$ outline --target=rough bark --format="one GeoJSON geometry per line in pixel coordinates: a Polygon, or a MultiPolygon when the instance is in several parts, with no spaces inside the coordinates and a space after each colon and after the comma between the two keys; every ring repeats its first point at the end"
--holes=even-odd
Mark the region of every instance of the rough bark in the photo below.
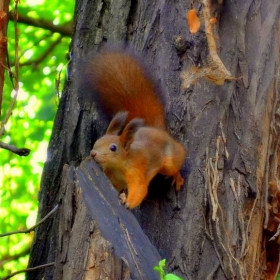
{"type": "MultiPolygon", "coordinates": [[[[279,18],[280,2],[264,0],[224,1],[220,11],[216,28],[221,60],[234,77],[243,77],[218,86],[202,79],[186,90],[181,87],[180,71],[189,64],[189,58],[201,59],[206,46],[197,44],[201,35],[190,35],[184,14],[192,6],[189,1],[167,1],[163,0],[131,1],[89,1],[77,0],[75,31],[71,48],[72,60],[69,67],[69,76],[57,115],[49,150],[49,159],[45,166],[41,186],[39,215],[44,216],[58,202],[61,186],[62,167],[66,163],[76,166],[88,155],[94,141],[103,133],[107,122],[96,112],[94,102],[84,94],[78,98],[77,71],[77,61],[91,50],[96,50],[104,41],[123,42],[142,54],[149,65],[159,87],[164,88],[168,124],[172,135],[183,141],[188,150],[188,156],[182,172],[186,180],[185,189],[177,196],[173,188],[165,188],[158,196],[153,193],[162,180],[151,185],[152,193],[135,213],[143,230],[162,257],[168,259],[168,268],[185,279],[263,279],[266,261],[264,256],[263,229],[268,191],[268,182],[280,175],[273,172],[279,146],[279,127],[277,123],[279,116],[279,53],[280,49],[279,18]],[[176,35],[183,36],[188,43],[188,55],[178,54],[173,40],[176,35]]],[[[60,221],[57,216],[55,221],[50,220],[36,230],[30,263],[33,266],[55,260],[59,244],[57,228],[60,221]]],[[[29,274],[29,279],[53,279],[53,268],[29,274]]]]}

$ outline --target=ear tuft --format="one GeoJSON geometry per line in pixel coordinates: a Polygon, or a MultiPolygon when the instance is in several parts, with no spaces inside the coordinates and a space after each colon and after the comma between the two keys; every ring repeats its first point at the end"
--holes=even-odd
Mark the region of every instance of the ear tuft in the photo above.
{"type": "Polygon", "coordinates": [[[116,135],[120,135],[122,132],[125,126],[126,121],[128,116],[128,112],[118,112],[113,118],[110,123],[107,129],[106,134],[116,135]]]}

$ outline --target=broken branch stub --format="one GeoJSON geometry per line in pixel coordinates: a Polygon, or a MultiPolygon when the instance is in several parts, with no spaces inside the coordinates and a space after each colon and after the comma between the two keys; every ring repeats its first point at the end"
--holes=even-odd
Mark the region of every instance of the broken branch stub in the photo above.
{"type": "Polygon", "coordinates": [[[120,204],[117,192],[109,182],[96,163],[85,159],[78,168],[67,166],[64,167],[61,194],[62,205],[60,210],[59,235],[59,239],[61,243],[57,252],[55,270],[55,279],[101,279],[103,277],[109,279],[158,279],[158,275],[153,268],[161,258],[155,248],[143,232],[134,216],[130,211],[120,204]]]}

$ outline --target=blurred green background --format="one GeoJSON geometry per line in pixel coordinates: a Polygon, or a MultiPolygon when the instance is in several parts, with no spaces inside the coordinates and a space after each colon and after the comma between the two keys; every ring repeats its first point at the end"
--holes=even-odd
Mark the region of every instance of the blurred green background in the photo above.
{"type": "MultiPolygon", "coordinates": [[[[6,132],[0,141],[14,145],[19,148],[25,147],[31,150],[30,156],[22,157],[0,148],[0,233],[29,228],[36,223],[38,200],[37,200],[42,170],[47,153],[47,148],[51,133],[54,119],[58,104],[60,92],[63,86],[67,64],[67,55],[71,36],[62,36],[58,33],[43,28],[21,23],[19,18],[18,26],[19,30],[20,88],[16,106],[6,126],[6,132]],[[56,80],[62,70],[59,90],[57,91],[56,80]]],[[[20,16],[48,21],[52,26],[59,26],[72,21],[75,1],[41,0],[21,0],[18,6],[18,12],[20,16]]],[[[28,261],[29,251],[34,233],[28,234],[18,234],[0,238],[0,279],[17,270],[26,268],[28,261]]],[[[13,96],[13,88],[9,77],[6,73],[3,97],[2,113],[1,122],[5,116],[13,96]]],[[[13,65],[15,44],[14,32],[14,22],[10,20],[8,28],[8,52],[11,65],[13,65]]],[[[19,274],[11,279],[24,279],[24,274],[19,274]]],[[[10,1],[10,11],[14,9],[14,2],[10,1]]]]}

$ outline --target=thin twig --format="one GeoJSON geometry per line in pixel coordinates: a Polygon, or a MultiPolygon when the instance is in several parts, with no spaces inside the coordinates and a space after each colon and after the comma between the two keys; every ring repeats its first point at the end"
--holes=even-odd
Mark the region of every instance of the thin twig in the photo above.
{"type": "Polygon", "coordinates": [[[8,150],[20,156],[27,156],[29,155],[31,150],[27,148],[18,148],[12,145],[4,143],[5,142],[0,141],[0,148],[8,150]]]}
{"type": "Polygon", "coordinates": [[[21,68],[23,66],[35,66],[39,65],[42,61],[46,59],[48,56],[61,41],[63,38],[63,36],[59,36],[56,40],[51,43],[48,47],[38,58],[33,60],[29,60],[25,62],[21,63],[20,64],[21,68]]]}
{"type": "Polygon", "coordinates": [[[11,69],[9,54],[8,51],[6,57],[7,65],[6,69],[8,70],[9,76],[13,89],[15,89],[14,78],[14,74],[11,69]]]}
{"type": "MultiPolygon", "coordinates": [[[[42,41],[47,40],[49,40],[53,35],[53,33],[48,33],[50,34],[47,34],[39,38],[34,42],[33,42],[32,46],[29,47],[29,48],[22,50],[20,55],[19,56],[19,60],[21,60],[25,53],[26,52],[33,49],[34,48],[39,47],[39,45],[42,41]]],[[[8,66],[10,67],[14,66],[14,62],[9,62],[8,66]]],[[[22,65],[20,62],[20,66],[22,65]]]]}
{"type": "Polygon", "coordinates": [[[18,57],[19,51],[18,40],[19,42],[19,37],[17,25],[18,8],[18,4],[19,0],[15,0],[14,20],[15,38],[15,72],[14,70],[15,76],[15,86],[14,91],[15,93],[12,100],[7,113],[5,117],[0,126],[0,138],[5,132],[5,125],[8,121],[10,117],[12,114],[17,98],[19,89],[19,61],[18,57]]]}
{"type": "Polygon", "coordinates": [[[51,262],[53,263],[49,263],[42,265],[41,265],[34,267],[21,270],[19,270],[1,279],[2,280],[6,280],[11,278],[16,275],[21,273],[26,272],[32,271],[45,268],[52,266],[54,266],[55,262],[51,262]]]}
{"type": "MultiPolygon", "coordinates": [[[[0,61],[0,65],[6,69],[9,73],[9,75],[13,78],[15,75],[12,71],[10,67],[10,64],[8,63],[7,62],[8,66],[6,66],[1,62],[0,61]]],[[[14,86],[13,87],[14,89],[14,86]]]]}
{"type": "MultiPolygon", "coordinates": [[[[72,36],[73,22],[73,20],[70,21],[62,25],[54,25],[52,20],[36,19],[20,14],[18,14],[18,19],[17,17],[18,22],[40,28],[51,31],[53,33],[58,32],[56,33],[60,33],[62,36],[66,36],[68,37],[72,36]]],[[[11,20],[14,20],[14,16],[12,11],[9,15],[11,20]]]]}
{"type": "MultiPolygon", "coordinates": [[[[7,40],[8,42],[7,35],[7,26],[8,18],[7,14],[9,10],[9,0],[0,1],[0,59],[1,65],[6,65],[7,47],[7,40]]],[[[3,95],[4,81],[5,67],[0,67],[0,117],[1,115],[2,105],[3,95]]]]}
{"type": "Polygon", "coordinates": [[[28,233],[32,231],[47,219],[55,212],[56,212],[58,208],[58,203],[47,215],[36,224],[30,228],[28,229],[21,230],[9,232],[1,234],[0,233],[0,237],[2,237],[16,234],[23,233],[28,233]]]}
{"type": "Polygon", "coordinates": [[[18,6],[19,0],[15,0],[14,17],[14,23],[15,41],[15,73],[16,84],[15,86],[17,92],[19,88],[19,38],[18,21],[18,6]]]}

